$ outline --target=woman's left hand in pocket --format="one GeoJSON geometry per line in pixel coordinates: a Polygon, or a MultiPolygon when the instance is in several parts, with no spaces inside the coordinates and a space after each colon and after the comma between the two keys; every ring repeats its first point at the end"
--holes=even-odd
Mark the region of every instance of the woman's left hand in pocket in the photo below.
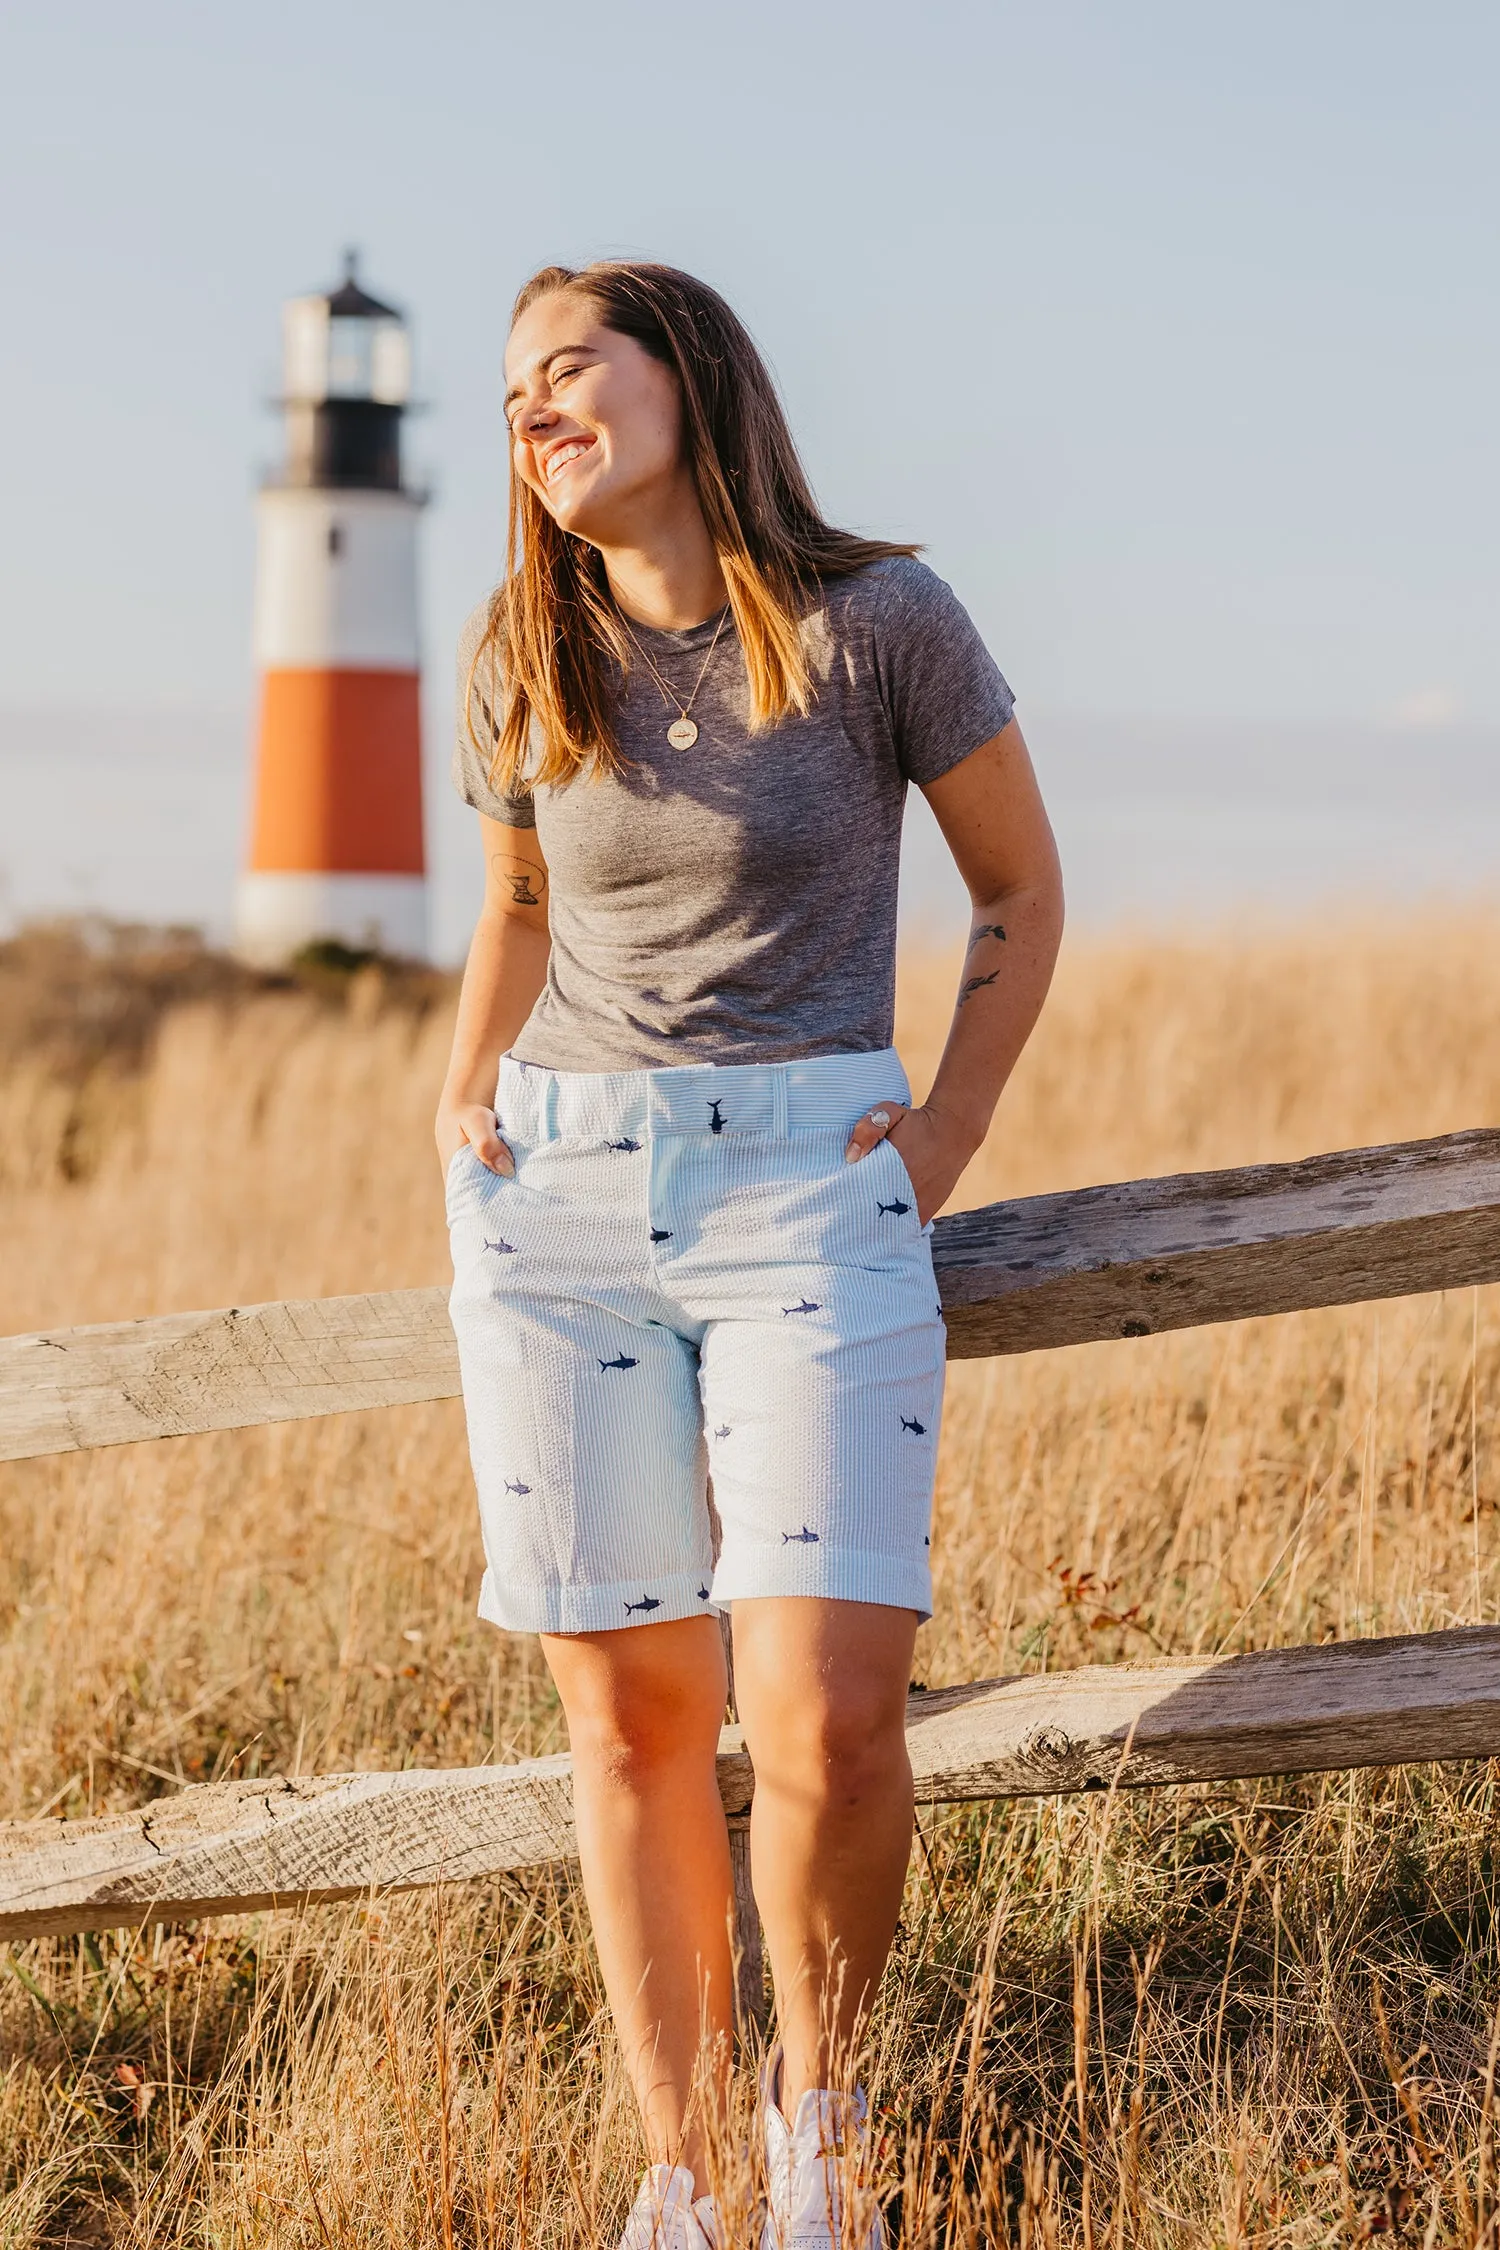
{"type": "Polygon", "coordinates": [[[925,1106],[912,1107],[892,1099],[875,1104],[855,1122],[845,1153],[847,1162],[858,1162],[888,1136],[898,1150],[915,1190],[918,1221],[924,1226],[949,1197],[975,1149],[972,1140],[949,1119],[925,1106]]]}

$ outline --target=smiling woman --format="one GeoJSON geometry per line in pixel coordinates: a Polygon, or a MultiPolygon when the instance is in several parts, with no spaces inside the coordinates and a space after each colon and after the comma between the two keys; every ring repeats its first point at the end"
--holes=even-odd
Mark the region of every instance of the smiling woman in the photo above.
{"type": "Polygon", "coordinates": [[[767,2250],[872,2250],[883,2238],[869,2179],[856,2050],[893,1933],[913,1824],[903,1713],[916,1626],[932,1607],[928,1534],[945,1356],[927,1233],[976,1146],[1046,994],[1062,921],[1056,854],[1005,683],[956,597],[902,545],[842,533],[819,516],[763,362],[736,315],[703,283],[659,265],[544,268],[519,295],[506,360],[513,477],[507,576],[463,634],[455,780],[481,817],[489,873],[436,1130],[447,1177],[458,1341],[487,1565],[479,1607],[500,1628],[540,1633],[569,1720],[581,1860],[603,1973],[653,2159],[625,2237],[627,2250],[704,2250],[718,2241],[701,2105],[722,2100],[732,2025],[729,1845],[713,1765],[727,1682],[715,1611],[732,1610],[737,1699],[757,1777],[751,1853],[782,2032],[762,2086],[767,2250]],[[916,1108],[891,1044],[900,818],[913,781],[930,801],[975,904],[968,960],[933,1090],[916,1108]]]}

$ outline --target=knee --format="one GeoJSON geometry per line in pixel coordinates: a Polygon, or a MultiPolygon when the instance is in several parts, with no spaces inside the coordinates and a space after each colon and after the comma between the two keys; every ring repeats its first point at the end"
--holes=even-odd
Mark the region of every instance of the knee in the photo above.
{"type": "Polygon", "coordinates": [[[790,1701],[771,1723],[758,1729],[749,1745],[758,1783],[830,1810],[848,1810],[911,1784],[904,1726],[904,1697],[894,1698],[888,1689],[864,1689],[856,1683],[829,1687],[813,1697],[790,1701]]]}
{"type": "Polygon", "coordinates": [[[597,1671],[569,1683],[562,1693],[574,1761],[586,1764],[596,1779],[607,1785],[633,1792],[656,1776],[714,1755],[722,1713],[722,1698],[717,1704],[694,1683],[670,1674],[659,1677],[643,1676],[634,1669],[622,1676],[597,1671]]]}

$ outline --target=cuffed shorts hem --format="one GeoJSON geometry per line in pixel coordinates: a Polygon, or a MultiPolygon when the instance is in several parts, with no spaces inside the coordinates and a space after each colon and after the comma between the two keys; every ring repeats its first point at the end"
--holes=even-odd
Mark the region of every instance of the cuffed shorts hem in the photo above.
{"type": "Polygon", "coordinates": [[[851,1601],[914,1610],[923,1622],[932,1615],[932,1589],[930,1569],[883,1553],[838,1548],[790,1540],[780,1554],[773,1551],[721,1561],[712,1581],[713,1601],[724,1608],[739,1600],[789,1596],[851,1601]]]}
{"type": "Polygon", "coordinates": [[[498,1587],[492,1572],[486,1570],[480,1590],[478,1616],[503,1630],[519,1633],[574,1634],[613,1630],[650,1623],[673,1622],[689,1616],[717,1612],[708,1574],[677,1578],[654,1577],[649,1590],[633,1582],[596,1587],[571,1584],[540,1588],[498,1587]]]}

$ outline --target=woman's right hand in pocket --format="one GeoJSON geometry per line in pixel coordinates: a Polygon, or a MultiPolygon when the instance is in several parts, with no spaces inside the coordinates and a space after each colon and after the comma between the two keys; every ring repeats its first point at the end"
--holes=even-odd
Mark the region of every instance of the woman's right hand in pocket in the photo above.
{"type": "Polygon", "coordinates": [[[515,1166],[512,1152],[499,1134],[495,1111],[480,1104],[461,1103],[440,1107],[435,1124],[435,1141],[445,1176],[454,1157],[463,1146],[470,1147],[480,1162],[499,1177],[514,1178],[515,1166]]]}

